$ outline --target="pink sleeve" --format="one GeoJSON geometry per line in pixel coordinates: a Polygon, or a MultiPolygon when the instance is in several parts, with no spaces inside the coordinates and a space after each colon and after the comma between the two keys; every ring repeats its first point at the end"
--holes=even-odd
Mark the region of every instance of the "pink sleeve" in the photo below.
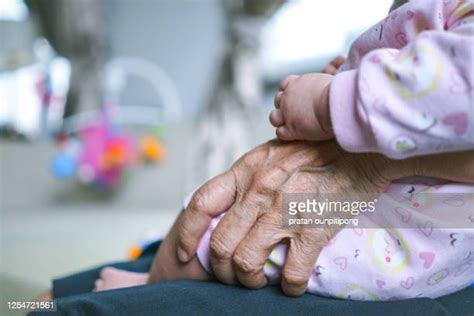
{"type": "Polygon", "coordinates": [[[344,71],[336,75],[331,85],[330,100],[331,117],[336,137],[341,146],[348,151],[361,152],[380,152],[392,158],[403,158],[412,156],[442,152],[467,150],[474,148],[474,64],[474,0],[414,0],[394,11],[383,21],[369,30],[353,44],[344,71]]]}

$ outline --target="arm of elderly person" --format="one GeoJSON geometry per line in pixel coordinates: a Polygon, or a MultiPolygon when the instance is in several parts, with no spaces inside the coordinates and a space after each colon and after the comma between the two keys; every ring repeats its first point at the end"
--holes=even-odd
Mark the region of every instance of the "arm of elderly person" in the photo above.
{"type": "Polygon", "coordinates": [[[210,180],[196,191],[188,207],[180,216],[176,224],[177,230],[176,252],[179,260],[184,263],[192,259],[196,252],[200,239],[206,230],[212,218],[227,210],[214,232],[210,241],[212,269],[217,279],[228,284],[239,283],[249,288],[261,288],[267,283],[263,270],[264,264],[275,245],[283,241],[289,244],[286,263],[283,268],[281,285],[285,295],[298,296],[305,292],[311,270],[321,250],[338,230],[327,228],[316,229],[299,226],[296,230],[282,225],[281,196],[282,192],[321,192],[336,193],[340,192],[381,193],[393,180],[410,176],[427,176],[462,182],[474,182],[474,152],[453,153],[411,158],[403,160],[393,160],[379,154],[354,154],[345,152],[334,142],[315,143],[307,142],[282,143],[277,141],[271,141],[257,147],[245,155],[234,164],[230,170],[210,180]],[[445,168],[448,161],[451,167],[445,168]]]}

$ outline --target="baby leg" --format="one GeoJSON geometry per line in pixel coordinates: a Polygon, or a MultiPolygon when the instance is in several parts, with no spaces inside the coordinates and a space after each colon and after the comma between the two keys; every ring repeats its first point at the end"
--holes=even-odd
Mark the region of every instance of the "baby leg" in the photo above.
{"type": "Polygon", "coordinates": [[[115,289],[120,288],[136,286],[143,285],[147,283],[149,277],[149,273],[140,273],[127,271],[111,267],[107,267],[102,269],[100,273],[100,277],[95,281],[95,287],[93,291],[103,291],[115,289]]]}

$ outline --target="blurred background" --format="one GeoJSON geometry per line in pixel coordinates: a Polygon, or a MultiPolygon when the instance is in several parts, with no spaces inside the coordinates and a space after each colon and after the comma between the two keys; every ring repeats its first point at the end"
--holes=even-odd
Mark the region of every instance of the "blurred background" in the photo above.
{"type": "Polygon", "coordinates": [[[0,0],[0,297],[4,300],[28,300],[50,286],[50,279],[105,262],[133,258],[147,242],[165,234],[182,206],[183,197],[208,178],[228,168],[234,160],[254,146],[273,138],[274,132],[266,121],[279,80],[288,74],[320,71],[334,56],[347,53],[351,42],[365,29],[382,19],[388,11],[391,1],[242,0],[0,0]]]}

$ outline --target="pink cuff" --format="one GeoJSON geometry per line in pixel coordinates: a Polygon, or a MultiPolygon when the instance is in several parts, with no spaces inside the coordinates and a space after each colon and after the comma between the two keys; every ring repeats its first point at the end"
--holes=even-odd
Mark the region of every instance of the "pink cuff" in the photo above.
{"type": "Polygon", "coordinates": [[[357,108],[357,70],[351,70],[336,74],[331,84],[330,93],[330,114],[334,132],[337,140],[341,147],[346,150],[352,152],[367,152],[376,151],[376,145],[375,140],[370,130],[368,122],[364,122],[357,108]]]}

